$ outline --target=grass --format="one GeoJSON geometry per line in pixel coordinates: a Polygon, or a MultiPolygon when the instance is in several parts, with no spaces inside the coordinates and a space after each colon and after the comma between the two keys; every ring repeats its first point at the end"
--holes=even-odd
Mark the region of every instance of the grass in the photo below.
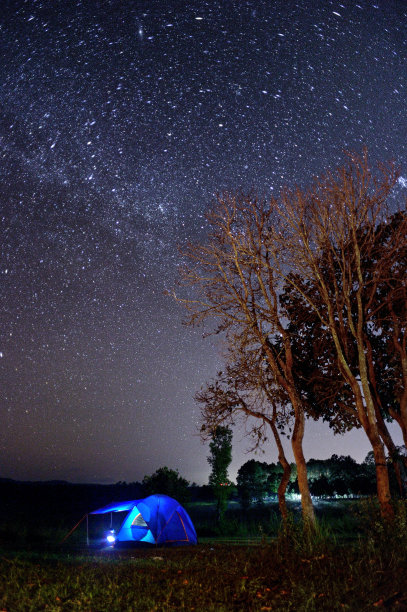
{"type": "Polygon", "coordinates": [[[288,550],[279,543],[249,547],[209,544],[183,549],[134,550],[126,553],[113,551],[96,555],[74,554],[67,555],[35,554],[2,555],[0,562],[0,605],[2,610],[13,611],[63,610],[124,611],[210,610],[219,612],[225,610],[340,610],[407,609],[407,563],[393,557],[392,563],[384,565],[376,555],[364,554],[356,547],[329,546],[307,555],[301,555],[299,549],[288,550]]]}
{"type": "MultiPolygon", "coordinates": [[[[48,610],[103,612],[189,610],[205,611],[254,610],[310,610],[407,610],[407,509],[405,501],[398,504],[395,523],[391,527],[380,520],[376,505],[368,502],[364,504],[335,504],[320,506],[318,529],[310,535],[294,513],[283,529],[270,508],[253,508],[244,519],[235,508],[228,515],[229,526],[222,536],[208,536],[196,547],[90,551],[77,548],[82,543],[79,537],[72,549],[55,546],[55,535],[62,531],[44,531],[43,525],[30,542],[27,529],[15,546],[5,523],[2,531],[9,539],[0,540],[0,611],[17,612],[48,610]],[[240,526],[240,534],[232,536],[233,526],[240,526]]],[[[208,530],[206,509],[196,507],[198,534],[201,520],[208,530]]]]}

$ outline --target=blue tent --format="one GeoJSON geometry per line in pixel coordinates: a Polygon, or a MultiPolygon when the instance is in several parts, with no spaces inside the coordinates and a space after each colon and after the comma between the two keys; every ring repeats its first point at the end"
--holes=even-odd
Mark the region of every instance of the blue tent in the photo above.
{"type": "Polygon", "coordinates": [[[183,507],[174,499],[165,495],[155,494],[143,499],[113,503],[90,513],[91,515],[121,512],[127,512],[118,532],[110,537],[109,541],[146,544],[171,545],[182,545],[197,544],[197,535],[191,519],[183,507]]]}

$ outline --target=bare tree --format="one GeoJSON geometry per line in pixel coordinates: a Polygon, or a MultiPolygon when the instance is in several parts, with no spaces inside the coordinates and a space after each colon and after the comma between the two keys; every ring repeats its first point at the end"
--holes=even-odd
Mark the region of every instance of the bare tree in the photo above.
{"type": "Polygon", "coordinates": [[[225,333],[231,347],[237,344],[243,350],[257,350],[261,351],[276,384],[289,399],[293,413],[293,428],[291,443],[297,468],[299,489],[301,494],[303,518],[306,524],[312,525],[316,522],[308,484],[306,464],[302,447],[305,422],[304,406],[295,382],[291,341],[281,309],[279,297],[281,286],[277,260],[281,256],[277,250],[268,248],[271,228],[278,224],[278,218],[275,214],[277,205],[274,199],[267,203],[254,197],[239,194],[220,197],[208,218],[212,231],[206,245],[189,244],[184,253],[190,264],[184,269],[183,282],[195,288],[197,299],[182,299],[190,313],[189,324],[195,324],[214,317],[218,320],[216,331],[225,333]]]}
{"type": "Polygon", "coordinates": [[[324,378],[314,374],[316,383],[333,385],[325,396],[325,416],[339,430],[357,425],[363,428],[372,446],[376,468],[378,498],[383,516],[393,517],[384,444],[389,450],[390,456],[395,457],[397,450],[385,424],[386,411],[400,426],[407,442],[407,320],[406,307],[407,217],[405,204],[395,216],[389,198],[398,176],[393,164],[379,165],[374,171],[370,168],[366,151],[361,156],[349,154],[347,164],[317,181],[309,190],[284,191],[279,200],[262,201],[254,196],[232,195],[220,197],[209,218],[212,232],[206,245],[190,244],[184,253],[191,264],[184,270],[184,281],[197,290],[197,299],[182,299],[190,313],[189,324],[195,324],[213,317],[218,319],[216,331],[225,333],[230,347],[247,354],[254,351],[262,355],[273,378],[273,384],[291,404],[293,417],[292,447],[297,467],[304,519],[314,522],[314,517],[302,447],[306,411],[318,417],[318,412],[308,402],[312,394],[311,373],[304,360],[299,366],[298,351],[301,331],[288,316],[285,288],[291,287],[291,299],[296,295],[314,313],[323,341],[319,343],[319,363],[329,374],[324,378]],[[378,337],[386,348],[386,376],[390,378],[388,398],[378,380],[382,375],[377,347],[378,337]],[[333,351],[336,363],[325,359],[324,351],[333,351]]]}

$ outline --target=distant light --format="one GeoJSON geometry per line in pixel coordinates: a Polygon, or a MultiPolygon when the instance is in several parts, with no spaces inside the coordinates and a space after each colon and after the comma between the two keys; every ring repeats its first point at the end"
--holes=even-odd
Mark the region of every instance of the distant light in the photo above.
{"type": "Polygon", "coordinates": [[[298,493],[288,493],[287,496],[287,498],[293,501],[300,501],[301,499],[301,495],[298,493]]]}

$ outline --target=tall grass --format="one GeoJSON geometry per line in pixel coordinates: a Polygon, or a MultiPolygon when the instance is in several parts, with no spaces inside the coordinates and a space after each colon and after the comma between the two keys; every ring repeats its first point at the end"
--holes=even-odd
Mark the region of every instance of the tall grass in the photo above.
{"type": "Polygon", "coordinates": [[[276,544],[277,552],[281,559],[290,559],[296,562],[297,557],[324,556],[334,548],[336,544],[336,539],[329,527],[321,521],[314,526],[304,524],[302,520],[296,520],[291,512],[286,521],[282,523],[278,535],[276,544]]]}

